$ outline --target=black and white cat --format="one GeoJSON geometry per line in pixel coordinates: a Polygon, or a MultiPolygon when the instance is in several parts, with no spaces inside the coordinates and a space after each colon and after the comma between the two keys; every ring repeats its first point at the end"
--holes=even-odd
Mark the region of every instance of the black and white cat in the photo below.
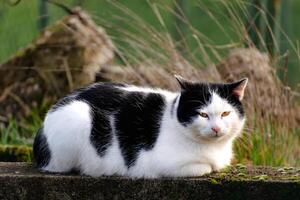
{"type": "Polygon", "coordinates": [[[143,177],[152,178],[166,176],[178,177],[187,176],[198,176],[219,170],[230,164],[233,155],[232,150],[233,140],[241,133],[245,120],[245,116],[241,102],[248,79],[243,79],[237,82],[226,84],[205,83],[191,82],[177,76],[178,81],[181,87],[181,92],[175,93],[165,90],[139,87],[131,85],[108,83],[96,83],[86,88],[80,89],[56,103],[47,114],[42,127],[35,138],[33,149],[38,168],[46,171],[57,172],[68,172],[74,169],[78,170],[83,174],[92,176],[111,175],[123,175],[133,177],[143,177]]]}

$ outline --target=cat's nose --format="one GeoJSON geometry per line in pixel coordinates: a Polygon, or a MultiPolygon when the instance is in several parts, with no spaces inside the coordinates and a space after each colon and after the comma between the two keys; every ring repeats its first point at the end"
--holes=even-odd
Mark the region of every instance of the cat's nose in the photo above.
{"type": "Polygon", "coordinates": [[[214,131],[215,133],[219,133],[220,131],[220,127],[215,126],[211,128],[213,132],[214,131]]]}

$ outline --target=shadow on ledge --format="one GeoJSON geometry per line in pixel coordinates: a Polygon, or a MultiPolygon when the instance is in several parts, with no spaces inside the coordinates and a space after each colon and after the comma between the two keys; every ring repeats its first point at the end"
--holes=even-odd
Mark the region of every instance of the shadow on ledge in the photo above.
{"type": "Polygon", "coordinates": [[[281,168],[261,167],[247,167],[243,165],[238,165],[226,169],[221,172],[211,174],[206,176],[190,178],[173,178],[151,179],[132,179],[124,177],[103,177],[95,178],[70,174],[51,174],[41,173],[28,163],[10,163],[0,162],[0,199],[81,199],[183,199],[252,199],[300,199],[300,169],[288,167],[281,168]]]}

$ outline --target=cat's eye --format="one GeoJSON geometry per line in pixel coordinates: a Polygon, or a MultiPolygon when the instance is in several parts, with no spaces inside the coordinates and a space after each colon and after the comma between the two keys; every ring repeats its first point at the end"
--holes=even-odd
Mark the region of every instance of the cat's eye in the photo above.
{"type": "Polygon", "coordinates": [[[199,112],[199,115],[204,118],[209,118],[208,114],[207,114],[203,112],[199,112]]]}
{"type": "Polygon", "coordinates": [[[221,115],[221,117],[225,117],[229,115],[230,113],[230,111],[225,111],[227,112],[223,112],[221,115]]]}

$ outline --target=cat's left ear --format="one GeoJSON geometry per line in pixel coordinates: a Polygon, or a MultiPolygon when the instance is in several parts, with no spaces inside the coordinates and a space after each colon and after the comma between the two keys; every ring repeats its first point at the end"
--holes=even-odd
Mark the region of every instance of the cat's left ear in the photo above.
{"type": "Polygon", "coordinates": [[[183,90],[187,89],[190,84],[188,80],[185,79],[179,75],[174,75],[174,76],[178,82],[182,90],[183,90]]]}
{"type": "Polygon", "coordinates": [[[244,78],[236,82],[232,83],[229,84],[231,89],[233,93],[240,101],[242,100],[244,96],[244,92],[248,82],[248,78],[244,78]]]}

